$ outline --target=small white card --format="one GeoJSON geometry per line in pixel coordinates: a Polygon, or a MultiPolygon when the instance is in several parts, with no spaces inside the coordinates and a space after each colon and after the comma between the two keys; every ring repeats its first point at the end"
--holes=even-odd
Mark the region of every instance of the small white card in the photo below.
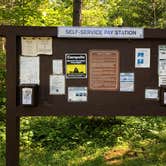
{"type": "Polygon", "coordinates": [[[53,74],[63,74],[63,63],[61,59],[55,59],[57,60],[53,60],[53,74]]]}
{"type": "Polygon", "coordinates": [[[63,75],[50,75],[50,95],[64,95],[65,93],[65,76],[63,75]]]}

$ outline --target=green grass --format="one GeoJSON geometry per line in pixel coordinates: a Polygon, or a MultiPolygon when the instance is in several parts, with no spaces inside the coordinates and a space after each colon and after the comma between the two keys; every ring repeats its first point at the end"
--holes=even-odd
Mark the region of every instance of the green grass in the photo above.
{"type": "MultiPolygon", "coordinates": [[[[20,166],[166,166],[166,123],[164,118],[140,118],[136,117],[120,118],[115,121],[105,118],[81,118],[77,117],[73,118],[66,118],[25,118],[21,120],[21,130],[20,135],[21,139],[20,146],[20,166]],[[119,123],[120,120],[123,123],[119,123]]],[[[3,121],[0,125],[0,166],[5,166],[5,124],[3,121]]]]}
{"type": "MultiPolygon", "coordinates": [[[[98,148],[91,146],[84,145],[74,149],[62,150],[57,151],[51,150],[49,151],[43,148],[39,148],[22,150],[20,154],[20,165],[23,166],[37,166],[35,165],[42,166],[110,166],[117,166],[115,165],[122,166],[165,166],[166,164],[166,159],[164,155],[166,149],[161,151],[156,151],[156,146],[155,144],[151,144],[151,145],[143,146],[145,148],[149,147],[149,149],[145,149],[145,152],[140,149],[143,147],[132,149],[130,149],[129,146],[123,145],[119,146],[98,148]],[[110,153],[110,159],[106,158],[107,153],[116,149],[117,151],[122,149],[125,150],[125,149],[130,152],[128,153],[122,154],[120,157],[118,154],[112,158],[110,153]],[[135,151],[136,155],[135,156],[131,155],[128,155],[134,153],[135,151]],[[112,162],[116,160],[117,161],[116,163],[112,162]]],[[[160,146],[164,146],[161,144],[157,145],[160,146]]]]}

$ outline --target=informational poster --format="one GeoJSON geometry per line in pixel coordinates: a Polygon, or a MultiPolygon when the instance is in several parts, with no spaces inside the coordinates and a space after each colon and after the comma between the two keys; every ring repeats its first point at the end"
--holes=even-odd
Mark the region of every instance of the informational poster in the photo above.
{"type": "Polygon", "coordinates": [[[159,82],[159,87],[162,85],[166,85],[166,75],[159,75],[159,80],[158,84],[159,82]]]}
{"type": "Polygon", "coordinates": [[[38,50],[37,54],[50,55],[52,55],[52,38],[50,37],[39,37],[37,41],[37,52],[38,50]]]}
{"type": "Polygon", "coordinates": [[[89,53],[89,86],[90,90],[98,90],[113,91],[117,91],[119,88],[119,52],[116,50],[91,50],[89,53]]]}
{"type": "Polygon", "coordinates": [[[159,45],[159,59],[166,59],[166,45],[159,45]]]}
{"type": "Polygon", "coordinates": [[[120,91],[123,92],[133,92],[134,90],[134,73],[120,73],[120,91]]]}
{"type": "Polygon", "coordinates": [[[145,99],[158,100],[159,98],[159,90],[157,89],[145,89],[145,99]]]}
{"type": "Polygon", "coordinates": [[[62,59],[55,59],[57,60],[53,60],[53,74],[63,74],[63,64],[62,59]]]}
{"type": "Polygon", "coordinates": [[[20,84],[39,84],[40,82],[40,77],[39,79],[40,74],[40,72],[39,74],[40,68],[39,57],[27,57],[21,56],[20,59],[20,84]]]}
{"type": "Polygon", "coordinates": [[[68,87],[68,102],[87,102],[87,87],[68,87]]]}
{"type": "Polygon", "coordinates": [[[22,37],[21,39],[22,47],[21,45],[22,51],[22,55],[25,56],[37,56],[37,49],[36,42],[36,38],[32,37],[22,37]]]}
{"type": "Polygon", "coordinates": [[[160,65],[158,67],[159,71],[159,75],[166,75],[166,59],[159,59],[158,65],[160,65]]]}
{"type": "Polygon", "coordinates": [[[40,54],[45,55],[52,55],[52,37],[22,37],[21,39],[22,47],[21,45],[22,55],[25,56],[36,56],[40,54]]]}
{"type": "Polygon", "coordinates": [[[166,45],[159,45],[159,53],[158,57],[159,55],[158,62],[158,73],[160,77],[161,75],[164,76],[165,75],[166,77],[166,45]]]}
{"type": "Polygon", "coordinates": [[[72,79],[73,78],[77,78],[82,79],[87,78],[87,54],[83,53],[69,53],[67,54],[66,55],[66,60],[65,58],[66,64],[66,78],[72,79]]]}
{"type": "Polygon", "coordinates": [[[135,51],[135,67],[138,68],[150,68],[150,48],[136,48],[135,51]]]}
{"type": "Polygon", "coordinates": [[[63,75],[50,75],[50,95],[64,95],[65,93],[65,76],[63,75]]]}
{"type": "Polygon", "coordinates": [[[25,105],[32,105],[32,88],[22,88],[22,104],[25,105]]]}

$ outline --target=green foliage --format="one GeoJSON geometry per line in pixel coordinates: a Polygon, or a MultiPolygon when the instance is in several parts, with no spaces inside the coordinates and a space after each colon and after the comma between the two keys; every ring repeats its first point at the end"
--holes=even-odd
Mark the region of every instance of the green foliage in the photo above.
{"type": "Polygon", "coordinates": [[[2,51],[0,51],[0,162],[1,160],[0,165],[1,166],[1,162],[4,163],[5,159],[5,121],[6,105],[6,94],[5,77],[6,73],[5,66],[5,53],[2,51]]]}
{"type": "MultiPolygon", "coordinates": [[[[150,27],[166,28],[166,10],[165,5],[166,7],[166,1],[164,0],[119,0],[83,0],[82,3],[82,18],[81,18],[83,26],[127,26],[150,27]]],[[[0,23],[4,24],[17,25],[29,25],[33,26],[37,25],[42,26],[64,26],[72,25],[72,21],[73,1],[71,0],[63,1],[65,0],[26,0],[22,1],[16,0],[14,1],[3,1],[0,5],[0,23]]]]}
{"type": "Polygon", "coordinates": [[[5,64],[5,53],[2,51],[0,51],[0,122],[3,121],[5,121],[5,117],[6,105],[6,92],[5,77],[6,73],[5,64]]]}
{"type": "Polygon", "coordinates": [[[111,159],[107,161],[104,158],[105,153],[112,149],[117,149],[126,148],[128,152],[121,157],[116,159],[121,161],[125,166],[141,165],[154,166],[159,164],[164,166],[166,162],[165,157],[166,159],[166,133],[165,129],[166,125],[166,117],[118,117],[114,119],[110,117],[61,117],[47,117],[45,118],[22,118],[21,123],[21,162],[25,165],[31,164],[38,165],[65,165],[63,166],[72,165],[72,166],[79,165],[88,165],[90,166],[94,164],[103,166],[107,165],[107,162],[111,162],[111,159]],[[27,160],[22,158],[26,154],[27,160]]]}

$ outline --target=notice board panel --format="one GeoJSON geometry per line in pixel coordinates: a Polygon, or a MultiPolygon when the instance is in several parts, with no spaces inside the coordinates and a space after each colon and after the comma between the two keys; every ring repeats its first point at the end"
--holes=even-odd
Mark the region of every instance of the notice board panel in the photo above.
{"type": "MultiPolygon", "coordinates": [[[[76,115],[87,116],[92,115],[97,116],[114,115],[166,115],[166,107],[161,104],[161,97],[160,93],[161,86],[158,84],[164,84],[166,77],[163,73],[160,76],[158,69],[160,69],[159,64],[164,65],[159,58],[159,48],[166,46],[166,31],[164,30],[144,29],[144,37],[140,39],[136,38],[129,39],[127,38],[119,39],[114,38],[110,39],[102,38],[78,38],[74,37],[70,38],[65,37],[61,38],[57,36],[57,27],[18,27],[2,26],[0,29],[0,35],[7,37],[7,93],[8,101],[7,105],[11,114],[17,117],[26,116],[42,116],[53,115],[57,116],[64,115],[76,115]],[[26,55],[21,55],[22,46],[21,41],[21,37],[30,37],[37,38],[48,37],[52,39],[52,45],[49,44],[49,49],[51,49],[47,55],[40,51],[39,55],[33,54],[33,56],[39,57],[39,73],[38,90],[33,92],[38,92],[34,96],[38,97],[38,103],[34,106],[30,107],[26,107],[20,103],[20,57],[26,55]],[[83,65],[85,69],[81,73],[85,76],[81,78],[79,73],[75,75],[80,77],[70,79],[66,77],[66,55],[78,55],[79,59],[83,54],[84,58],[83,65]],[[135,63],[146,63],[142,57],[145,53],[140,50],[150,50],[146,56],[150,57],[148,63],[148,67],[135,67],[135,63]],[[54,90],[54,94],[50,94],[50,75],[56,75],[53,82],[58,83],[54,90]],[[98,73],[96,67],[102,68],[102,64],[105,69],[98,73]],[[106,65],[109,65],[109,69],[105,71],[106,65]],[[63,93],[61,92],[63,88],[63,93]],[[13,112],[13,107],[15,111],[13,112]]],[[[81,59],[76,61],[78,66],[78,64],[81,59]]],[[[47,44],[45,40],[42,44],[47,44]]],[[[142,66],[147,66],[143,64],[142,66]]]]}

